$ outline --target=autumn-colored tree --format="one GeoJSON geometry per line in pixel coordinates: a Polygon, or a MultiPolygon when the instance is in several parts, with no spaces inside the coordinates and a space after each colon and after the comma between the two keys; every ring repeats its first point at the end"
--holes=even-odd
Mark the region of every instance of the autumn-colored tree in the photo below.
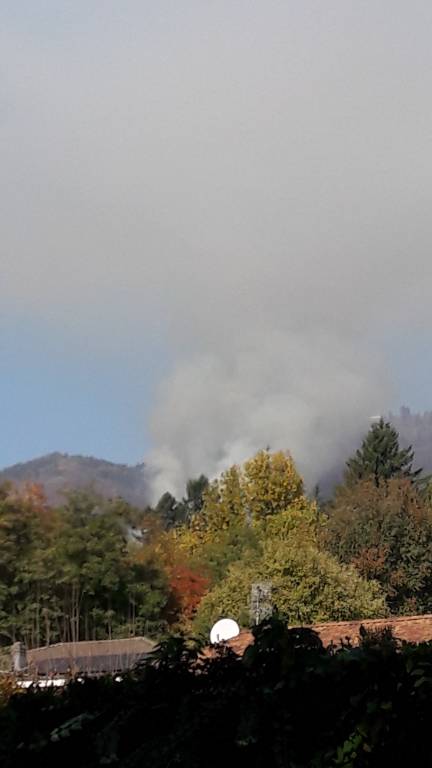
{"type": "Polygon", "coordinates": [[[169,624],[181,623],[184,624],[188,622],[192,619],[203,596],[208,590],[210,581],[208,576],[189,566],[183,562],[177,562],[172,565],[169,572],[169,594],[165,614],[169,624]]]}
{"type": "Polygon", "coordinates": [[[254,457],[245,463],[242,473],[242,493],[247,512],[252,521],[258,522],[262,519],[286,510],[297,500],[303,497],[304,493],[303,482],[290,455],[280,451],[273,453],[266,451],[261,451],[254,457]]]}
{"type": "MultiPolygon", "coordinates": [[[[204,489],[202,508],[195,514],[190,516],[185,524],[170,533],[161,548],[169,550],[174,544],[174,550],[180,553],[190,567],[209,576],[208,589],[225,577],[230,563],[248,558],[258,551],[265,528],[275,516],[297,505],[308,505],[303,490],[303,483],[290,456],[281,452],[260,451],[250,460],[241,466],[234,465],[204,489]]],[[[169,566],[169,555],[166,560],[169,566]]]]}
{"type": "Polygon", "coordinates": [[[199,514],[193,517],[187,527],[182,529],[178,537],[179,545],[191,550],[205,541],[217,539],[227,530],[236,527],[252,527],[260,524],[265,519],[288,508],[293,502],[304,497],[303,483],[290,456],[281,452],[271,453],[267,451],[260,451],[250,460],[240,467],[235,465],[223,473],[221,477],[212,482],[203,495],[203,506],[199,514]]]}
{"type": "Polygon", "coordinates": [[[377,583],[362,578],[353,566],[341,566],[333,556],[320,548],[325,521],[316,504],[301,496],[297,496],[286,509],[282,509],[271,516],[259,518],[253,525],[258,545],[244,553],[243,557],[230,563],[225,574],[202,599],[196,615],[195,625],[198,631],[205,632],[211,623],[224,615],[231,616],[247,626],[251,621],[251,588],[254,583],[266,582],[271,585],[271,604],[287,621],[296,625],[315,621],[336,620],[386,615],[385,600],[377,583]]]}
{"type": "Polygon", "coordinates": [[[391,612],[420,612],[432,610],[432,511],[408,477],[388,479],[386,485],[377,486],[372,478],[353,485],[339,488],[332,503],[328,509],[328,521],[323,538],[325,546],[343,563],[350,563],[366,578],[376,579],[384,589],[391,612]]]}

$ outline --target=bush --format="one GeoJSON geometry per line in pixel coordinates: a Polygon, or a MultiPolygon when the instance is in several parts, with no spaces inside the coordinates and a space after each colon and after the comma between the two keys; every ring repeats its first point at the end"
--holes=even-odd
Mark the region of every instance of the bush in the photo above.
{"type": "Polygon", "coordinates": [[[0,712],[0,764],[6,768],[20,768],[37,762],[47,768],[72,765],[82,768],[111,765],[135,768],[139,766],[199,768],[226,765],[246,765],[252,768],[335,768],[377,768],[383,765],[429,767],[432,761],[430,726],[432,711],[432,645],[428,643],[416,646],[394,643],[390,637],[363,638],[362,646],[325,651],[317,635],[308,629],[288,629],[274,618],[254,629],[255,643],[247,649],[242,659],[224,647],[212,658],[199,657],[197,645],[180,638],[169,638],[150,661],[118,683],[109,678],[72,683],[63,690],[33,690],[12,698],[0,712]]]}

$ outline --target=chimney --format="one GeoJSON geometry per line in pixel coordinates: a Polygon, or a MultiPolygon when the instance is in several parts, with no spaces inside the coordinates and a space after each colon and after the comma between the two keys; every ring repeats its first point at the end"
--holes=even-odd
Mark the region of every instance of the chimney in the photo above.
{"type": "Polygon", "coordinates": [[[12,645],[11,651],[12,667],[14,673],[20,673],[27,669],[27,661],[26,650],[24,644],[20,642],[17,642],[12,645]]]}

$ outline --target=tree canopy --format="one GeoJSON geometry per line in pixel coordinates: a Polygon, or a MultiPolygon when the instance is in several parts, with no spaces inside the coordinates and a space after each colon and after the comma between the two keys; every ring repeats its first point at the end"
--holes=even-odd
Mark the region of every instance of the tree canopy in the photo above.
{"type": "Polygon", "coordinates": [[[391,478],[386,485],[377,486],[373,480],[364,480],[353,486],[345,486],[338,489],[334,500],[328,509],[328,522],[324,532],[324,544],[341,562],[353,565],[365,578],[377,580],[383,587],[389,609],[393,612],[428,612],[432,610],[432,510],[408,478],[391,478]]]}
{"type": "Polygon", "coordinates": [[[204,503],[201,512],[168,536],[175,541],[177,549],[199,573],[208,575],[208,590],[196,607],[194,627],[205,633],[212,622],[223,615],[230,615],[246,625],[250,623],[251,590],[254,583],[263,581],[271,583],[271,605],[291,623],[308,623],[316,620],[350,618],[385,614],[387,607],[376,583],[368,583],[352,567],[340,565],[332,555],[320,550],[320,531],[325,521],[316,504],[305,496],[302,480],[291,457],[281,452],[262,451],[241,466],[233,466],[211,484],[204,495],[204,503]]]}
{"type": "Polygon", "coordinates": [[[26,492],[21,495],[4,488],[0,495],[0,642],[7,644],[22,639],[29,647],[62,640],[99,639],[116,635],[143,633],[159,623],[168,593],[167,579],[162,567],[149,548],[130,541],[128,534],[129,524],[136,521],[136,510],[121,502],[104,500],[83,492],[71,493],[64,507],[52,510],[48,508],[40,494],[26,492]]]}
{"type": "Polygon", "coordinates": [[[421,491],[411,449],[400,449],[397,434],[388,422],[374,425],[354,458],[348,461],[347,480],[330,503],[321,507],[316,496],[309,497],[290,453],[261,451],[241,465],[234,465],[210,482],[204,475],[188,481],[184,495],[179,501],[167,491],[154,509],[139,510],[118,499],[107,500],[86,492],[71,492],[62,506],[51,509],[36,485],[20,491],[6,486],[0,489],[0,644],[7,645],[19,639],[32,646],[51,642],[146,634],[160,637],[176,629],[207,632],[210,624],[222,615],[230,615],[247,626],[255,620],[254,596],[263,584],[269,609],[275,610],[290,624],[379,616],[389,613],[432,611],[432,498],[421,491]]]}
{"type": "Polygon", "coordinates": [[[351,483],[371,477],[377,486],[395,477],[406,477],[414,480],[420,473],[421,469],[413,470],[414,454],[411,446],[404,449],[400,448],[399,441],[399,436],[395,428],[388,422],[381,418],[378,423],[372,425],[360,448],[356,452],[347,462],[346,481],[351,483]]]}

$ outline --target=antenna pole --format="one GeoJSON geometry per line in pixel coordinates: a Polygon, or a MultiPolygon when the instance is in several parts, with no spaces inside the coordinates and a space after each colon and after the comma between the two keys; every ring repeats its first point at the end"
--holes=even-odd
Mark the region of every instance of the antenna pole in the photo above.
{"type": "Polygon", "coordinates": [[[257,626],[259,624],[260,616],[260,604],[261,590],[259,586],[258,586],[257,590],[256,603],[256,613],[255,622],[257,626]]]}

